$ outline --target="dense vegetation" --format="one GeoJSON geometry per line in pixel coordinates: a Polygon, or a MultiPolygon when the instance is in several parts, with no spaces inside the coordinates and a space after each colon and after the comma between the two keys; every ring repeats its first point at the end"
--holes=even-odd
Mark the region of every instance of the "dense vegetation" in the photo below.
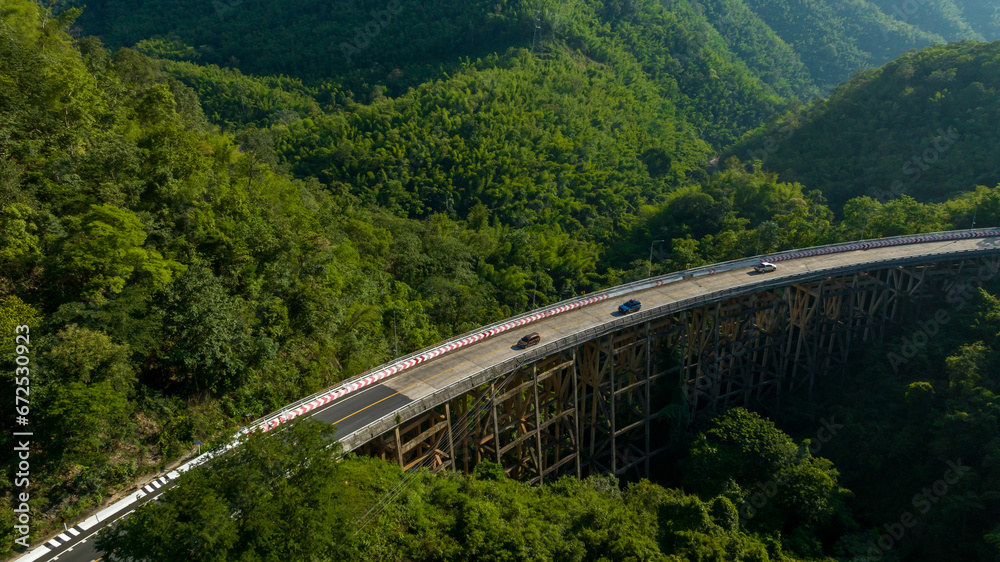
{"type": "Polygon", "coordinates": [[[322,435],[328,428],[298,423],[276,439],[253,437],[242,448],[215,461],[206,469],[182,476],[181,486],[166,493],[161,503],[148,504],[97,541],[110,560],[177,562],[192,560],[304,560],[441,561],[586,560],[641,561],[696,560],[789,561],[798,559],[779,539],[783,520],[796,536],[808,534],[799,530],[829,523],[842,515],[841,497],[847,492],[836,485],[836,475],[827,462],[804,453],[769,423],[745,411],[721,418],[704,439],[721,449],[695,455],[696,461],[715,466],[720,455],[734,462],[754,463],[756,469],[727,475],[748,486],[757,478],[786,470],[791,478],[820,483],[806,495],[784,493],[762,512],[754,531],[743,527],[737,507],[750,495],[735,484],[715,495],[696,496],[643,481],[621,486],[614,477],[595,475],[581,482],[569,476],[547,486],[534,487],[508,479],[500,467],[487,461],[477,466],[473,474],[420,472],[406,475],[387,461],[350,456],[334,463],[322,435]],[[734,429],[741,433],[737,444],[729,438],[734,429]]]}
{"type": "MultiPolygon", "coordinates": [[[[256,0],[237,1],[218,15],[207,2],[178,2],[167,11],[178,19],[163,19],[164,7],[108,2],[84,14],[83,24],[115,46],[133,46],[150,56],[236,68],[250,74],[272,76],[288,74],[309,84],[314,98],[326,106],[339,105],[344,100],[367,102],[399,94],[461,66],[466,61],[506,52],[509,47],[525,47],[541,55],[566,49],[579,54],[592,68],[582,70],[578,82],[607,67],[627,86],[643,71],[663,96],[679,106],[709,142],[719,146],[731,142],[781,106],[784,100],[745,67],[699,17],[674,14],[652,0],[603,4],[578,0],[563,1],[439,2],[411,6],[404,2],[389,2],[384,9],[373,10],[365,3],[306,0],[279,4],[256,0]],[[301,18],[316,21],[302,34],[301,18]],[[257,39],[250,46],[240,39],[250,35],[257,39]],[[277,21],[288,21],[286,26],[273,25],[277,21]]],[[[275,98],[273,110],[296,110],[275,98]]]]}
{"type": "MultiPolygon", "coordinates": [[[[658,65],[663,78],[700,87],[721,77],[729,62],[738,62],[781,96],[806,98],[834,87],[862,68],[877,66],[910,49],[923,47],[935,42],[1000,39],[1000,23],[993,4],[987,0],[925,0],[899,3],[888,0],[817,1],[787,0],[690,0],[541,1],[454,2],[413,3],[397,0],[377,4],[349,1],[298,0],[276,4],[258,0],[222,0],[215,2],[184,0],[138,4],[121,0],[107,0],[89,5],[81,23],[117,48],[142,43],[158,55],[238,68],[255,75],[290,75],[314,82],[344,85],[358,93],[380,84],[397,94],[428,79],[442,63],[450,67],[462,57],[475,57],[533,43],[540,48],[559,41],[603,59],[610,40],[629,46],[635,58],[658,65]],[[607,29],[591,25],[596,16],[607,29]]],[[[82,6],[84,2],[62,0],[61,4],[82,6]]]]}
{"type": "Polygon", "coordinates": [[[1000,43],[979,43],[970,41],[934,47],[906,54],[879,69],[863,72],[833,92],[829,99],[789,115],[750,134],[728,152],[743,158],[763,160],[765,168],[779,172],[785,181],[796,181],[822,191],[836,208],[854,196],[866,195],[884,201],[906,194],[921,200],[942,200],[981,185],[995,185],[1000,179],[996,166],[985,165],[1000,158],[1000,51],[1000,43]]]}
{"type": "MultiPolygon", "coordinates": [[[[391,19],[366,3],[238,1],[97,2],[80,13],[61,1],[51,11],[30,0],[6,0],[0,8],[0,331],[31,325],[34,538],[54,528],[57,515],[72,519],[191,450],[192,440],[226,440],[246,413],[255,416],[390,359],[396,347],[407,352],[525,309],[654,273],[760,253],[854,238],[1000,224],[1000,190],[995,172],[996,45],[971,43],[929,48],[859,76],[824,101],[801,104],[863,67],[944,37],[996,38],[996,25],[969,18],[988,9],[987,3],[926,1],[913,21],[896,21],[867,2],[630,1],[386,3],[391,19]],[[915,184],[894,188],[905,154],[922,155],[937,130],[956,124],[962,135],[915,184]],[[653,264],[646,262],[651,240],[666,240],[653,264]],[[732,143],[786,108],[785,117],[732,143]],[[863,38],[884,29],[886,41],[874,46],[863,38]],[[745,161],[712,158],[724,149],[745,161]]],[[[685,486],[686,494],[639,482],[622,491],[608,478],[535,489],[507,481],[485,467],[476,476],[418,476],[412,511],[382,517],[360,536],[313,533],[301,540],[338,557],[371,551],[395,558],[450,559],[460,551],[616,559],[631,548],[656,556],[768,559],[824,557],[845,548],[838,540],[874,527],[893,505],[868,510],[880,488],[861,479],[883,464],[860,465],[834,447],[829,457],[853,471],[844,477],[756,417],[736,412],[698,430],[684,455],[709,478],[663,482],[685,486]],[[731,518],[761,477],[802,477],[804,497],[781,496],[751,521],[735,525],[731,518]],[[773,454],[742,473],[743,438],[766,442],[773,454]],[[480,528],[460,518],[464,508],[484,515],[480,528]],[[519,536],[521,516],[537,534],[519,536]],[[733,441],[733,426],[755,429],[733,441]]],[[[273,502],[256,504],[264,488],[232,489],[228,465],[189,477],[204,497],[183,493],[128,525],[153,525],[172,512],[149,537],[171,537],[189,507],[215,513],[239,505],[247,517],[216,526],[187,521],[199,532],[198,559],[279,556],[273,533],[248,538],[282,509],[291,523],[303,514],[292,505],[300,493],[347,494],[319,481],[328,476],[368,486],[342,501],[362,510],[403,475],[364,458],[332,466],[317,450],[301,447],[317,470],[279,487],[272,472],[273,502]],[[351,474],[373,470],[382,476],[372,482],[351,474]]],[[[995,532],[990,514],[939,552],[983,552],[995,532]]],[[[360,514],[330,506],[308,524],[340,530],[360,514]]],[[[261,441],[240,454],[252,472],[286,445],[261,441]]],[[[5,335],[0,346],[1,385],[13,395],[13,346],[5,335]]],[[[11,511],[0,506],[0,554],[10,546],[11,511]]],[[[925,423],[980,410],[953,410],[937,401],[925,423]]],[[[5,428],[15,425],[11,403],[0,407],[5,428]]],[[[956,510],[934,533],[957,529],[956,510]]],[[[990,463],[986,449],[969,452],[990,463]]]]}
{"type": "Polygon", "coordinates": [[[831,376],[817,391],[818,400],[807,414],[805,405],[788,423],[813,438],[821,427],[834,427],[816,453],[833,460],[841,474],[839,483],[855,493],[848,505],[861,528],[842,537],[833,553],[848,560],[895,559],[919,561],[948,560],[996,560],[1000,553],[1000,504],[996,492],[1000,475],[1000,308],[1000,276],[995,269],[985,268],[977,281],[956,288],[943,306],[901,321],[884,345],[869,347],[843,381],[831,376]]]}

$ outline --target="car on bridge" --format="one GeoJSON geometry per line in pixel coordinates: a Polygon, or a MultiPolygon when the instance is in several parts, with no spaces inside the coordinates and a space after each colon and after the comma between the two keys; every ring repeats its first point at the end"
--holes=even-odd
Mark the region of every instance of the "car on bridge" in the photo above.
{"type": "Polygon", "coordinates": [[[773,272],[778,268],[775,264],[768,262],[762,262],[753,266],[754,270],[759,273],[773,272]]]}
{"type": "Polygon", "coordinates": [[[630,299],[618,307],[618,311],[623,314],[627,314],[633,312],[635,312],[641,309],[641,302],[636,299],[630,299]]]}
{"type": "Polygon", "coordinates": [[[516,344],[518,348],[523,349],[536,345],[540,342],[540,336],[537,332],[533,332],[521,338],[516,344]]]}

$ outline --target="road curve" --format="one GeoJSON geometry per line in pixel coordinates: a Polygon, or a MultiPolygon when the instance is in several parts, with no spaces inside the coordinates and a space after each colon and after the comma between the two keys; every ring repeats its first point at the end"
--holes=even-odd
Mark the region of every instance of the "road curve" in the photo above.
{"type": "MultiPolygon", "coordinates": [[[[587,331],[598,331],[625,321],[616,311],[619,299],[636,298],[642,301],[643,315],[669,305],[708,298],[720,292],[752,292],[762,284],[828,276],[845,270],[888,266],[894,263],[925,262],[966,254],[1000,253],[1000,229],[983,229],[872,240],[798,250],[728,262],[631,283],[520,315],[409,355],[332,388],[296,402],[255,422],[250,428],[265,431],[302,414],[337,426],[336,436],[349,450],[382,433],[400,412],[409,415],[417,404],[474,380],[492,368],[525,358],[537,356],[587,331]],[[543,346],[521,351],[513,345],[523,334],[539,331],[543,346]],[[776,272],[755,275],[748,267],[762,259],[779,264],[776,272]]],[[[214,453],[206,453],[131,495],[17,558],[18,562],[61,560],[72,562],[91,562],[98,559],[87,540],[99,529],[162,493],[180,473],[209,460],[214,453]]]]}

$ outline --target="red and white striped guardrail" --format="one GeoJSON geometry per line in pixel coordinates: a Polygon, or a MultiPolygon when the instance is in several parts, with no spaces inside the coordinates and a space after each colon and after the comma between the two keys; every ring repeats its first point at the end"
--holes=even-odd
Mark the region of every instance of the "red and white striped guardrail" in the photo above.
{"type": "Polygon", "coordinates": [[[1000,236],[1000,229],[983,229],[974,231],[963,231],[904,236],[867,241],[822,246],[802,251],[783,252],[757,258],[746,258],[669,274],[657,278],[626,284],[586,298],[577,298],[533,314],[525,315],[506,323],[498,324],[474,334],[449,341],[420,354],[411,356],[382,369],[339,387],[333,391],[322,394],[270,418],[263,420],[255,427],[262,431],[269,431],[288,421],[329,403],[343,396],[385,379],[395,374],[448,352],[530,323],[620,295],[656,287],[688,277],[708,275],[741,267],[760,261],[778,262],[828,254],[910,244],[996,236],[1000,236]]]}

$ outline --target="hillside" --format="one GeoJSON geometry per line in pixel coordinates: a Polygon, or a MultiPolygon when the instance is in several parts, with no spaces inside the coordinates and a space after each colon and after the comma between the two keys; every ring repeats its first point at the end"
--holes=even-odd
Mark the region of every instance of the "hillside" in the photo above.
{"type": "MultiPolygon", "coordinates": [[[[87,32],[99,35],[114,48],[144,43],[159,55],[235,67],[253,75],[292,75],[315,83],[332,82],[357,90],[366,84],[387,86],[395,95],[465,58],[477,58],[515,47],[545,49],[551,43],[565,42],[587,53],[605,33],[591,24],[595,18],[619,35],[624,25],[647,37],[646,46],[662,46],[690,74],[689,60],[705,61],[716,67],[721,60],[740,64],[780,96],[806,99],[831,89],[860,69],[880,65],[907,50],[945,41],[998,39],[1000,29],[994,6],[987,0],[933,0],[903,4],[882,0],[708,0],[699,3],[688,0],[588,2],[568,1],[435,2],[410,5],[400,0],[376,7],[353,1],[298,0],[277,4],[256,0],[224,0],[213,3],[177,0],[156,3],[107,0],[90,4],[80,20],[87,32]],[[657,38],[656,26],[648,26],[650,13],[660,19],[665,11],[672,33],[657,38]],[[161,49],[165,39],[188,47],[161,49]]],[[[676,65],[666,72],[680,79],[676,65]]],[[[63,0],[62,5],[72,5],[77,0],[63,0]]],[[[632,51],[641,60],[644,52],[632,51]]]]}
{"type": "Polygon", "coordinates": [[[567,476],[541,487],[510,480],[500,466],[485,460],[470,474],[421,470],[407,473],[383,460],[353,456],[334,462],[326,448],[329,426],[294,422],[289,430],[298,445],[279,439],[252,438],[237,452],[212,463],[208,470],[185,473],[180,486],[165,493],[163,504],[151,503],[96,540],[100,550],[134,562],[180,562],[186,560],[298,560],[451,562],[565,560],[579,562],[594,560],[673,562],[683,560],[732,560],[754,562],[830,561],[815,552],[815,531],[838,528],[849,521],[842,502],[849,492],[836,484],[837,474],[828,461],[811,456],[769,422],[740,409],[713,422],[692,462],[717,463],[724,457],[756,466],[726,474],[734,478],[722,493],[700,496],[648,482],[621,483],[614,476],[594,475],[582,481],[567,476]],[[781,493],[760,514],[767,522],[745,529],[738,507],[746,505],[752,479],[780,471],[784,477],[811,481],[807,494],[781,493]],[[775,520],[798,520],[787,527],[796,537],[790,548],[777,539],[775,520]],[[743,423],[739,443],[731,440],[734,426],[743,423]],[[243,506],[234,517],[226,516],[231,505],[243,506]],[[190,536],[189,541],[144,538],[190,536]]]}
{"type": "Polygon", "coordinates": [[[615,71],[639,63],[650,81],[697,126],[701,137],[720,148],[781,107],[785,101],[728,51],[723,41],[711,39],[712,29],[701,19],[675,15],[652,0],[603,4],[582,0],[529,2],[436,2],[410,6],[406,2],[378,11],[363,3],[307,0],[276,4],[262,0],[244,0],[227,5],[170,0],[166,3],[137,5],[110,0],[83,11],[80,26],[115,48],[134,46],[150,56],[237,68],[247,74],[262,76],[292,76],[315,88],[316,99],[324,105],[331,101],[329,92],[338,92],[362,103],[380,95],[395,97],[425,82],[455,71],[466,61],[504,54],[510,48],[526,48],[542,55],[556,51],[575,53],[615,71]]]}
{"type": "Polygon", "coordinates": [[[765,168],[778,172],[783,180],[799,182],[822,191],[834,208],[840,208],[849,198],[866,195],[883,202],[906,194],[923,201],[940,201],[981,185],[992,186],[1000,182],[1000,172],[990,164],[1000,157],[1000,42],[988,43],[964,42],[929,48],[903,56],[881,68],[862,73],[833,92],[827,100],[788,115],[750,134],[727,152],[745,160],[762,160],[765,168]]]}

